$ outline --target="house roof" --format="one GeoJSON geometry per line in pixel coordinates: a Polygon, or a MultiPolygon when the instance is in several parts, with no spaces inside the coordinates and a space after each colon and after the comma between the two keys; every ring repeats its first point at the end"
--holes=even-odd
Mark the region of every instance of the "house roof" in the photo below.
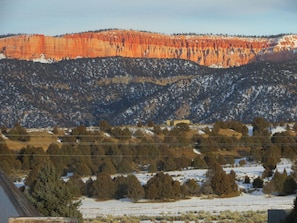
{"type": "Polygon", "coordinates": [[[10,205],[14,208],[18,215],[18,216],[29,217],[40,217],[42,216],[33,206],[26,198],[23,193],[21,193],[13,183],[1,169],[0,170],[0,186],[3,190],[7,197],[10,202],[10,204],[4,204],[6,205],[10,205]]]}

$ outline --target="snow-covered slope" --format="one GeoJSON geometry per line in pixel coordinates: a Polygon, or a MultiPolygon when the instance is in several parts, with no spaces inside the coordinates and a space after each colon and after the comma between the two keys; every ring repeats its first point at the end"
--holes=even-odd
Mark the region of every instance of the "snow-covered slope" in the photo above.
{"type": "Polygon", "coordinates": [[[140,120],[144,123],[151,121],[160,124],[169,119],[189,119],[194,123],[213,123],[218,120],[236,120],[246,123],[251,123],[254,117],[262,117],[272,122],[297,120],[296,93],[297,81],[297,60],[280,63],[255,63],[238,68],[220,69],[211,69],[200,66],[192,62],[178,59],[132,59],[115,57],[117,58],[91,59],[79,59],[50,64],[44,64],[24,61],[6,60],[0,60],[0,71],[1,75],[0,88],[0,125],[12,126],[17,122],[28,128],[60,126],[71,127],[83,124],[87,126],[98,124],[99,120],[107,120],[114,125],[136,124],[140,120]]]}

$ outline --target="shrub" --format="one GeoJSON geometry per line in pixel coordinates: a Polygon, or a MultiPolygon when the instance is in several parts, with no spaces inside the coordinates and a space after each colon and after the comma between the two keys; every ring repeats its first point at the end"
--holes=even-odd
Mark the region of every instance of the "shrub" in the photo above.
{"type": "Polygon", "coordinates": [[[250,184],[250,180],[249,176],[246,175],[244,181],[245,184],[250,184]]]}
{"type": "Polygon", "coordinates": [[[158,199],[156,200],[163,199],[175,199],[179,194],[181,190],[179,182],[173,180],[171,176],[167,174],[160,172],[150,179],[145,186],[145,197],[149,199],[158,199]]]}
{"type": "Polygon", "coordinates": [[[263,181],[260,177],[256,177],[258,178],[254,179],[253,183],[253,187],[256,188],[263,188],[263,181]]]}
{"type": "Polygon", "coordinates": [[[13,128],[9,130],[6,136],[10,139],[13,140],[25,141],[29,141],[30,140],[30,136],[29,135],[25,128],[24,128],[18,123],[16,124],[15,124],[13,128]]]}

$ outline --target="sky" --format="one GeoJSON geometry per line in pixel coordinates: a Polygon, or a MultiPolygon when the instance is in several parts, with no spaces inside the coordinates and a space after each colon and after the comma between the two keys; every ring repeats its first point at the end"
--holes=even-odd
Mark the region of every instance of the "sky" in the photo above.
{"type": "Polygon", "coordinates": [[[282,33],[297,33],[297,0],[0,0],[0,35],[23,33],[30,34],[59,35],[67,33],[73,33],[113,28],[122,29],[129,29],[147,31],[169,34],[178,33],[217,34],[240,35],[274,35],[282,33]]]}

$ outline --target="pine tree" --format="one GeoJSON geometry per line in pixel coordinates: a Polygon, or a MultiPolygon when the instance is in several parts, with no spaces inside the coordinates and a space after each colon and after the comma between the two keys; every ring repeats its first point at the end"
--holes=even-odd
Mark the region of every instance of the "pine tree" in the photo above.
{"type": "Polygon", "coordinates": [[[8,148],[8,147],[5,141],[1,136],[0,139],[0,168],[5,172],[10,175],[13,171],[13,169],[17,169],[16,167],[20,168],[19,167],[20,163],[16,158],[16,156],[14,152],[8,148]]]}
{"type": "Polygon", "coordinates": [[[283,174],[279,173],[277,169],[271,181],[272,182],[274,183],[274,187],[276,192],[280,193],[278,194],[283,194],[284,192],[284,183],[287,177],[287,174],[285,170],[283,174]]]}
{"type": "Polygon", "coordinates": [[[102,172],[109,174],[114,174],[116,173],[116,169],[113,163],[110,158],[104,158],[102,161],[102,163],[100,167],[99,166],[99,171],[102,172]]]}
{"type": "Polygon", "coordinates": [[[139,181],[136,177],[135,175],[128,175],[127,178],[128,192],[127,197],[131,199],[134,203],[135,202],[139,200],[144,197],[144,190],[139,181]]]}
{"type": "Polygon", "coordinates": [[[197,155],[192,161],[192,162],[191,166],[198,169],[206,169],[207,167],[207,165],[205,161],[201,156],[202,155],[197,155]]]}
{"type": "Polygon", "coordinates": [[[297,222],[297,196],[294,201],[294,205],[293,209],[287,217],[285,218],[284,223],[293,223],[297,222]]]}
{"type": "Polygon", "coordinates": [[[253,183],[253,187],[256,188],[263,188],[263,181],[259,176],[255,179],[254,179],[253,183]]]}
{"type": "Polygon", "coordinates": [[[176,170],[176,163],[173,159],[172,157],[167,157],[165,161],[164,159],[164,170],[167,171],[171,171],[176,170]]]}
{"type": "Polygon", "coordinates": [[[26,129],[23,127],[18,123],[17,122],[11,130],[10,128],[10,131],[5,135],[12,140],[26,141],[29,141],[30,139],[30,137],[26,129]]]}
{"type": "Polygon", "coordinates": [[[115,177],[113,181],[114,181],[115,189],[115,197],[116,199],[120,199],[126,197],[128,193],[128,189],[127,178],[123,176],[117,176],[119,177],[115,177]]]}
{"type": "Polygon", "coordinates": [[[296,182],[297,182],[297,160],[292,164],[291,169],[292,170],[291,175],[296,182]]]}
{"type": "Polygon", "coordinates": [[[92,185],[92,196],[98,199],[104,200],[106,199],[110,199],[115,197],[115,184],[111,178],[112,177],[108,174],[106,173],[99,173],[97,176],[97,180],[94,181],[92,185]]]}
{"type": "Polygon", "coordinates": [[[198,196],[200,193],[200,187],[198,183],[193,179],[190,179],[186,181],[183,185],[184,187],[184,191],[185,195],[196,196],[198,196]]]}
{"type": "Polygon", "coordinates": [[[157,167],[155,163],[151,163],[148,168],[148,172],[150,173],[154,173],[157,172],[157,167]]]}
{"type": "Polygon", "coordinates": [[[174,199],[179,195],[180,191],[181,191],[179,182],[175,182],[170,175],[161,172],[159,173],[158,173],[148,181],[145,187],[146,191],[146,198],[151,199],[174,199]]]}
{"type": "Polygon", "coordinates": [[[297,189],[297,185],[295,181],[291,175],[287,177],[284,183],[284,193],[287,194],[293,194],[296,189],[297,189]]]}
{"type": "Polygon", "coordinates": [[[235,172],[233,171],[230,172],[230,174],[226,174],[226,173],[219,164],[215,164],[215,166],[211,169],[209,174],[211,183],[211,187],[213,188],[213,192],[218,195],[221,196],[228,196],[234,194],[236,194],[238,191],[238,187],[235,181],[235,172]]]}
{"type": "Polygon", "coordinates": [[[112,127],[109,123],[109,122],[105,120],[101,120],[99,123],[100,130],[105,132],[110,133],[110,132],[112,128],[112,127]]]}
{"type": "Polygon", "coordinates": [[[73,195],[71,189],[69,189],[65,182],[60,179],[54,166],[50,161],[46,161],[42,167],[38,170],[36,179],[30,182],[29,187],[27,194],[29,199],[39,212],[45,216],[54,217],[70,217],[77,218],[82,223],[82,216],[78,209],[80,202],[73,202],[73,195]]]}
{"type": "Polygon", "coordinates": [[[253,135],[262,136],[267,136],[269,135],[269,131],[268,129],[270,125],[270,123],[268,121],[261,117],[255,117],[253,120],[252,124],[253,128],[253,135]]]}

